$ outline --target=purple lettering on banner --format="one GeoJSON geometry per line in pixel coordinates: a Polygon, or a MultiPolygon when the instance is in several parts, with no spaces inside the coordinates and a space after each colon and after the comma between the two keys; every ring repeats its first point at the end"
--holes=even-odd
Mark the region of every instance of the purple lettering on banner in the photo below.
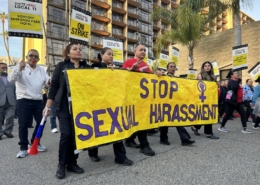
{"type": "Polygon", "coordinates": [[[121,128],[117,118],[118,117],[119,107],[116,107],[115,111],[113,113],[113,111],[111,108],[107,108],[108,114],[109,112],[111,119],[112,117],[112,123],[110,131],[110,134],[114,134],[115,129],[116,127],[118,131],[121,132],[123,131],[122,128],[121,128]]]}
{"type": "Polygon", "coordinates": [[[151,104],[150,107],[150,124],[154,123],[153,122],[153,116],[155,119],[154,118],[156,124],[157,122],[158,124],[157,115],[157,106],[158,105],[154,104],[154,111],[153,108],[153,104],[151,104]]]}
{"type": "Polygon", "coordinates": [[[159,104],[157,105],[158,109],[158,113],[157,111],[158,114],[157,119],[160,123],[162,120],[162,115],[161,104],[159,104]]]}
{"type": "Polygon", "coordinates": [[[168,122],[172,121],[171,120],[171,112],[170,114],[171,110],[171,105],[169,104],[165,104],[167,103],[163,104],[163,109],[162,113],[163,111],[162,116],[162,121],[164,121],[164,116],[167,115],[168,117],[168,122]]]}
{"type": "Polygon", "coordinates": [[[170,83],[170,93],[169,97],[171,100],[173,96],[173,92],[179,91],[178,90],[178,84],[176,82],[172,81],[170,83]]]}
{"type": "Polygon", "coordinates": [[[175,119],[177,119],[179,123],[180,121],[179,109],[179,105],[175,105],[174,110],[173,108],[172,120],[171,118],[172,123],[175,119]]]}
{"type": "Polygon", "coordinates": [[[189,112],[192,116],[193,114],[193,118],[189,117],[188,119],[190,119],[188,120],[192,122],[195,121],[196,117],[195,112],[191,110],[194,109],[195,109],[195,108],[194,104],[190,104],[192,105],[189,105],[189,112]]]}
{"type": "Polygon", "coordinates": [[[96,110],[92,112],[93,115],[93,119],[95,131],[95,136],[96,138],[108,135],[108,131],[106,131],[100,132],[99,127],[104,124],[104,121],[102,120],[98,120],[98,115],[101,114],[105,114],[106,112],[106,110],[104,109],[100,109],[102,110],[96,110]]]}
{"type": "Polygon", "coordinates": [[[126,120],[126,122],[124,116],[123,107],[120,107],[121,112],[122,116],[122,124],[125,130],[128,130],[129,129],[129,125],[130,124],[126,125],[127,118],[126,120]]]}
{"type": "Polygon", "coordinates": [[[129,106],[126,106],[126,113],[128,122],[129,128],[131,128],[133,124],[132,115],[132,113],[131,106],[127,107],[129,106]]]}
{"type": "Polygon", "coordinates": [[[156,83],[158,83],[158,80],[152,79],[151,81],[153,84],[153,97],[155,100],[156,96],[156,83]]]}
{"type": "Polygon", "coordinates": [[[212,107],[213,111],[212,111],[214,116],[213,116],[215,120],[218,114],[218,104],[213,104],[212,106],[213,108],[212,107]]]}
{"type": "Polygon", "coordinates": [[[90,139],[93,135],[93,129],[90,125],[84,124],[81,123],[80,120],[82,117],[87,117],[85,118],[91,119],[91,115],[87,112],[82,112],[80,113],[76,116],[75,121],[77,127],[88,131],[88,135],[84,135],[80,134],[77,136],[81,141],[85,141],[90,139]]]}
{"type": "Polygon", "coordinates": [[[189,107],[185,104],[183,104],[180,108],[180,112],[186,116],[184,117],[179,118],[182,120],[180,121],[186,121],[188,117],[188,115],[187,111],[184,110],[184,107],[186,109],[189,107]]]}
{"type": "Polygon", "coordinates": [[[132,105],[133,109],[133,126],[137,126],[138,124],[139,123],[135,121],[135,107],[136,106],[132,105]]]}
{"type": "Polygon", "coordinates": [[[145,92],[145,94],[141,93],[140,94],[141,98],[147,98],[149,94],[149,89],[144,85],[145,84],[143,83],[148,84],[148,80],[144,78],[142,78],[140,82],[140,86],[145,92]]]}
{"type": "Polygon", "coordinates": [[[204,120],[209,120],[209,106],[207,104],[203,104],[202,107],[202,113],[203,117],[202,115],[203,119],[204,120]],[[205,109],[206,107],[206,111],[205,109]]]}
{"type": "Polygon", "coordinates": [[[163,80],[159,82],[159,94],[160,98],[165,98],[167,95],[168,88],[168,84],[167,81],[163,80]],[[163,90],[161,89],[164,89],[164,93],[160,92],[163,90]],[[162,88],[162,85],[164,85],[164,88],[162,88]]]}
{"type": "Polygon", "coordinates": [[[201,106],[196,105],[196,111],[195,120],[204,120],[202,119],[201,106]]]}

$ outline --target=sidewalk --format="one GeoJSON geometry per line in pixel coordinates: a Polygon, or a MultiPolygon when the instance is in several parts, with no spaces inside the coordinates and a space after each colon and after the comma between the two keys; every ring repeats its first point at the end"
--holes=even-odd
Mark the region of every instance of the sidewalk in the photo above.
{"type": "MultiPolygon", "coordinates": [[[[226,128],[231,132],[227,133],[219,132],[217,129],[219,125],[214,125],[214,133],[220,137],[219,141],[205,138],[202,127],[201,136],[196,136],[191,131],[189,127],[187,129],[191,136],[196,142],[194,146],[188,147],[182,146],[177,132],[175,128],[169,128],[169,141],[171,145],[167,146],[159,144],[159,134],[147,137],[151,146],[156,152],[155,157],[149,157],[142,154],[136,149],[127,148],[127,156],[135,162],[134,166],[126,167],[114,163],[114,157],[112,145],[101,147],[99,152],[102,161],[95,163],[89,159],[87,151],[80,153],[78,163],[86,172],[80,175],[68,173],[66,179],[60,180],[55,178],[55,172],[57,167],[59,134],[53,134],[50,130],[50,123],[47,122],[41,143],[47,147],[49,151],[41,153],[36,156],[28,156],[22,160],[15,157],[19,150],[18,141],[18,127],[16,122],[14,128],[14,138],[9,139],[4,136],[0,142],[1,150],[0,162],[1,166],[0,171],[0,185],[28,185],[32,184],[39,185],[50,185],[54,184],[71,185],[95,184],[128,185],[188,185],[192,184],[197,185],[256,185],[260,184],[260,151],[259,147],[260,139],[260,130],[256,130],[254,134],[245,134],[241,133],[241,125],[240,121],[237,117],[234,121],[228,121],[226,128]]],[[[29,129],[31,137],[33,129],[29,129]]],[[[250,129],[252,124],[247,124],[250,129]]]]}

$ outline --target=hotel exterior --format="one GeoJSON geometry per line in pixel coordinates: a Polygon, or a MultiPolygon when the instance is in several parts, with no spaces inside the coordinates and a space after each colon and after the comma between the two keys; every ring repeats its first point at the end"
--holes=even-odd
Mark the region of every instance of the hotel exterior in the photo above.
{"type": "MultiPolygon", "coordinates": [[[[24,55],[29,49],[34,48],[38,50],[40,55],[41,60],[40,63],[49,65],[49,70],[52,71],[54,66],[59,62],[63,60],[62,55],[62,50],[69,42],[68,31],[69,33],[69,22],[71,7],[76,6],[89,11],[92,13],[91,33],[89,45],[87,46],[83,46],[83,59],[84,59],[90,62],[97,62],[97,55],[103,47],[103,37],[112,37],[120,39],[123,41],[124,51],[124,60],[125,60],[134,56],[133,50],[137,43],[142,43],[146,45],[148,49],[148,57],[152,59],[155,57],[153,47],[157,37],[159,35],[166,29],[171,29],[171,26],[163,20],[155,21],[151,21],[151,14],[153,7],[160,6],[173,11],[179,7],[180,0],[73,0],[69,1],[63,0],[47,0],[43,2],[44,34],[44,39],[36,39],[28,38],[24,39],[24,55]]],[[[206,35],[224,31],[233,27],[233,21],[232,14],[226,10],[214,20],[205,31],[206,35]]],[[[247,24],[255,20],[253,20],[245,14],[241,12],[241,24],[247,24]]],[[[171,57],[171,46],[165,46],[162,50],[162,52],[167,54],[171,57]]],[[[208,7],[205,7],[200,10],[204,14],[208,13],[208,7]]]]}

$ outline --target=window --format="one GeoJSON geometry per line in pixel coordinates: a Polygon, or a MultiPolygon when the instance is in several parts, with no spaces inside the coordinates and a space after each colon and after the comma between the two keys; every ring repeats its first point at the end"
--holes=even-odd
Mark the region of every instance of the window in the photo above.
{"type": "Polygon", "coordinates": [[[64,10],[50,6],[48,6],[48,18],[49,20],[61,23],[65,23],[64,10]]]}
{"type": "Polygon", "coordinates": [[[123,22],[123,15],[117,13],[113,13],[112,16],[112,20],[120,22],[123,22]]]}
{"type": "Polygon", "coordinates": [[[100,21],[94,20],[92,20],[91,29],[94,30],[102,30],[107,31],[107,23],[104,23],[100,21]]]}
{"type": "Polygon", "coordinates": [[[77,0],[73,0],[72,3],[73,1],[73,5],[78,7],[82,9],[86,9],[86,2],[85,1],[77,0]]]}
{"type": "Polygon", "coordinates": [[[144,23],[139,21],[139,25],[140,31],[144,32],[148,32],[149,28],[149,24],[144,23]]]}
{"type": "Polygon", "coordinates": [[[112,31],[113,34],[119,35],[123,35],[123,28],[117,26],[113,26],[112,31]]]}
{"type": "Polygon", "coordinates": [[[145,21],[149,21],[150,14],[147,12],[140,10],[139,9],[139,13],[140,19],[141,19],[145,21]]]}
{"type": "Polygon", "coordinates": [[[137,13],[137,8],[133,6],[129,5],[128,6],[128,13],[138,14],[137,13]]]}
{"type": "Polygon", "coordinates": [[[92,14],[102,16],[107,16],[107,10],[103,8],[98,7],[98,6],[93,5],[92,4],[91,9],[92,14]]]}
{"type": "Polygon", "coordinates": [[[123,2],[118,2],[118,0],[113,0],[112,6],[115,7],[119,8],[123,8],[123,2]]]}
{"type": "Polygon", "coordinates": [[[100,37],[95,35],[91,35],[91,44],[102,45],[103,45],[103,39],[100,37]]]}
{"type": "Polygon", "coordinates": [[[128,18],[128,25],[137,27],[137,20],[132,18],[128,18]]]}
{"type": "Polygon", "coordinates": [[[64,29],[65,27],[62,25],[57,24],[48,22],[48,26],[46,27],[48,27],[47,32],[49,37],[53,37],[61,39],[64,39],[64,32],[65,34],[64,29]]]}
{"type": "Polygon", "coordinates": [[[135,39],[137,39],[137,32],[131,31],[129,29],[128,34],[128,38],[135,39]]]}

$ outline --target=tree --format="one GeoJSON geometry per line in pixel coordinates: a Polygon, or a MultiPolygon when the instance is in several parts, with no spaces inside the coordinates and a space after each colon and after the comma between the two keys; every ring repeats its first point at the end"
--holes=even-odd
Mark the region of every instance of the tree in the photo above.
{"type": "Polygon", "coordinates": [[[10,56],[9,48],[8,39],[9,41],[8,31],[5,31],[4,27],[5,21],[5,19],[6,21],[8,17],[8,13],[7,15],[4,11],[3,13],[0,13],[0,18],[2,21],[2,32],[1,34],[3,37],[4,42],[7,53],[9,60],[9,64],[13,64],[13,62],[10,56]]]}
{"type": "Polygon", "coordinates": [[[188,61],[189,69],[193,69],[194,64],[194,60],[193,56],[194,50],[198,42],[205,33],[205,31],[209,30],[209,23],[213,21],[217,15],[227,8],[225,4],[219,1],[215,1],[215,3],[209,6],[209,11],[208,15],[201,14],[201,9],[208,5],[204,2],[196,6],[190,6],[187,1],[183,1],[179,8],[174,11],[168,10],[164,8],[160,7],[156,7],[152,13],[152,17],[153,21],[157,21],[157,20],[161,19],[165,22],[168,22],[171,26],[171,30],[165,30],[157,39],[155,45],[155,49],[157,57],[161,50],[163,46],[171,44],[178,43],[187,47],[189,52],[188,57],[188,61]]]}
{"type": "MultiPolygon", "coordinates": [[[[253,0],[222,0],[222,2],[226,4],[228,7],[228,8],[232,10],[233,15],[234,27],[234,46],[237,46],[242,45],[242,35],[240,19],[240,15],[241,5],[247,7],[251,7],[253,2],[253,0]]],[[[187,4],[190,6],[194,7],[198,7],[203,3],[207,2],[210,5],[214,4],[215,0],[187,0],[187,4]]]]}

